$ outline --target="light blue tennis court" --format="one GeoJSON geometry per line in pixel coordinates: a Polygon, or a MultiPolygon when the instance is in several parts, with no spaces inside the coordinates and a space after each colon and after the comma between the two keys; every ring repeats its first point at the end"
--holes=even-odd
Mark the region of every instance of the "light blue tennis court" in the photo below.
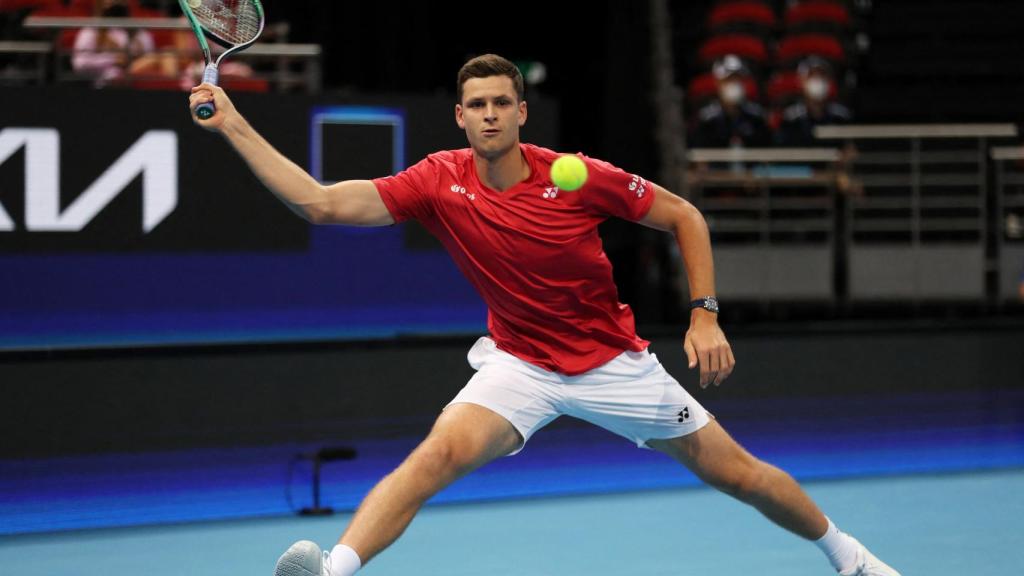
{"type": "MultiPolygon", "coordinates": [[[[361,574],[557,576],[652,575],[831,574],[817,548],[776,528],[752,510],[700,485],[692,475],[666,458],[593,427],[568,424],[539,432],[521,455],[495,461],[437,495],[402,538],[361,574]]],[[[1013,390],[889,397],[883,405],[853,398],[763,400],[719,405],[720,420],[753,452],[791,472],[837,523],[906,575],[1002,575],[1018,573],[1024,562],[1024,394],[1013,390]],[[777,413],[783,402],[797,410],[786,419],[757,418],[759,413],[777,413]],[[956,418],[949,418],[948,406],[958,406],[956,418]]],[[[271,574],[276,558],[294,541],[306,538],[331,547],[346,524],[348,513],[325,518],[297,518],[292,511],[310,503],[310,467],[293,457],[308,446],[281,445],[266,447],[0,461],[0,573],[23,575],[178,575],[271,574]]],[[[369,488],[415,445],[416,438],[357,442],[358,460],[324,465],[324,503],[350,512],[369,488]]]]}
{"type": "MultiPolygon", "coordinates": [[[[750,510],[707,489],[699,488],[427,507],[398,544],[363,570],[366,575],[412,574],[446,576],[703,575],[760,574],[771,576],[831,573],[816,549],[778,530],[750,510]]],[[[845,527],[906,574],[1000,576],[1017,573],[1024,560],[1024,470],[968,474],[898,477],[811,483],[807,490],[845,527]]],[[[312,539],[324,545],[332,544],[348,516],[319,519],[282,518],[15,537],[0,542],[0,562],[6,575],[179,575],[270,574],[276,557],[295,539],[312,539]]]]}

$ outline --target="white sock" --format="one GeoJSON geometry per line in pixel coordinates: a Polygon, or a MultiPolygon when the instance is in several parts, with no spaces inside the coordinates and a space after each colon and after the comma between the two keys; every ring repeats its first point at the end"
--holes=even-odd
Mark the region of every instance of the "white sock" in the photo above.
{"type": "Polygon", "coordinates": [[[853,539],[845,533],[840,531],[830,519],[826,518],[828,522],[828,528],[824,536],[814,542],[828,559],[837,572],[843,572],[852,569],[856,560],[857,547],[853,539]]]}
{"type": "Polygon", "coordinates": [[[362,566],[360,558],[354,550],[350,547],[342,544],[337,544],[330,553],[331,565],[331,576],[353,576],[362,566]]]}

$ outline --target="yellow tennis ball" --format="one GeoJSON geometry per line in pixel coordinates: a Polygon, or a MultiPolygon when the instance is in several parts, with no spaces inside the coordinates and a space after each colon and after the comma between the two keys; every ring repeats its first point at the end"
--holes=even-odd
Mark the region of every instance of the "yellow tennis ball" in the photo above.
{"type": "Polygon", "coordinates": [[[193,9],[197,8],[201,5],[202,1],[203,0],[188,0],[188,5],[193,9]]]}
{"type": "Polygon", "coordinates": [[[560,189],[566,191],[575,191],[582,187],[585,183],[588,177],[588,171],[585,163],[577,155],[563,155],[558,158],[552,163],[550,173],[551,181],[560,189]]]}

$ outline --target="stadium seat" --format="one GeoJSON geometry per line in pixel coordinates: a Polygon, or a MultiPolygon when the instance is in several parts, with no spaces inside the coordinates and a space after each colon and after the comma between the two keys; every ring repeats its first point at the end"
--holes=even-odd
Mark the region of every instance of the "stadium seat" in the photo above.
{"type": "Polygon", "coordinates": [[[698,57],[701,63],[706,66],[727,55],[734,54],[749,63],[762,67],[768,61],[768,51],[764,41],[759,37],[748,34],[727,34],[708,38],[700,48],[698,57]]]}
{"type": "Polygon", "coordinates": [[[774,11],[768,6],[758,1],[739,1],[716,5],[710,12],[707,21],[707,29],[714,34],[735,33],[749,33],[764,36],[770,33],[777,26],[777,21],[774,11]]]}
{"type": "Polygon", "coordinates": [[[793,4],[787,9],[784,18],[785,28],[791,32],[813,32],[817,31],[834,32],[840,32],[847,29],[850,25],[851,21],[849,10],[843,4],[825,0],[812,0],[793,4]]]}
{"type": "Polygon", "coordinates": [[[268,80],[260,78],[236,76],[223,76],[219,84],[224,88],[233,92],[269,92],[269,84],[268,80]]]}
{"type": "Polygon", "coordinates": [[[804,58],[812,55],[821,57],[834,66],[838,67],[846,63],[846,52],[841,42],[834,36],[823,34],[797,34],[799,35],[788,36],[781,41],[778,47],[777,58],[777,64],[783,67],[791,67],[804,58]]]}
{"type": "MultiPolygon", "coordinates": [[[[163,91],[188,91],[181,78],[171,78],[156,76],[139,76],[125,82],[124,86],[133,89],[163,91]]],[[[268,92],[270,87],[269,83],[266,79],[225,75],[219,79],[219,85],[233,92],[268,92]]]]}
{"type": "MultiPolygon", "coordinates": [[[[70,3],[66,6],[60,2],[52,3],[38,8],[32,11],[31,16],[46,17],[92,17],[93,2],[84,2],[79,0],[70,3]]],[[[70,51],[74,44],[77,33],[77,29],[64,29],[56,36],[56,46],[63,51],[70,51]]]]}
{"type": "Polygon", "coordinates": [[[25,10],[34,10],[60,5],[62,0],[0,0],[0,13],[7,12],[15,12],[25,10]]]}

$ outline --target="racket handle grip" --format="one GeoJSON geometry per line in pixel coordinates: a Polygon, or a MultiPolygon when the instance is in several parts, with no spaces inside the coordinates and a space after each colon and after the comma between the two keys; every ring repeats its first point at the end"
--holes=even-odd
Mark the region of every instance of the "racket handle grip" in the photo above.
{"type": "MultiPolygon", "coordinates": [[[[216,85],[218,81],[219,75],[217,67],[213,64],[208,64],[204,70],[203,81],[205,83],[216,85]]],[[[197,117],[204,120],[211,118],[215,113],[216,110],[213,102],[208,102],[197,107],[196,112],[197,117]]]]}

